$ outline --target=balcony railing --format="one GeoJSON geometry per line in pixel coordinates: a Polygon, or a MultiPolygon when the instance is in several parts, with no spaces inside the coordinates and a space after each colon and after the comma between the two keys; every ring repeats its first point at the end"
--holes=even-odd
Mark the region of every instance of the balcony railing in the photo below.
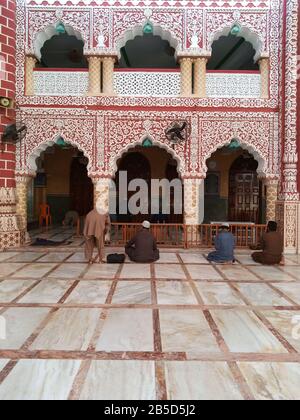
{"type": "MultiPolygon", "coordinates": [[[[145,97],[180,97],[180,69],[169,70],[141,69],[136,70],[132,69],[116,69],[114,73],[114,86],[117,96],[145,97]]],[[[86,96],[88,91],[89,79],[88,69],[35,69],[34,74],[34,89],[35,95],[42,96],[73,96],[75,97],[86,96]]],[[[206,76],[207,80],[207,98],[260,98],[261,94],[261,77],[259,72],[231,72],[209,71],[206,76]]]]}
{"type": "Polygon", "coordinates": [[[34,91],[36,95],[43,96],[72,96],[77,97],[84,96],[88,93],[89,76],[88,69],[46,69],[42,68],[40,69],[35,69],[34,74],[34,91]]]}

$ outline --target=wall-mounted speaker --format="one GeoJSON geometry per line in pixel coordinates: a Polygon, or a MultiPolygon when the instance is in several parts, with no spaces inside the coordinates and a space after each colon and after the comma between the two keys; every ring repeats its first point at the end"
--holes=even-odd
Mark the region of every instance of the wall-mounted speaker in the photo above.
{"type": "Polygon", "coordinates": [[[12,109],[14,106],[14,100],[9,98],[4,97],[0,97],[0,106],[1,108],[12,109]]]}

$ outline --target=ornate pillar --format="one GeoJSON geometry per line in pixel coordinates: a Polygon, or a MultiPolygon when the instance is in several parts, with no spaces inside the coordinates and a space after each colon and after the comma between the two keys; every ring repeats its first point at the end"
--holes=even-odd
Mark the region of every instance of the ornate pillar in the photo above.
{"type": "Polygon", "coordinates": [[[187,225],[198,225],[203,223],[204,215],[204,179],[189,179],[185,178],[184,181],[184,223],[187,225]]]}
{"type": "Polygon", "coordinates": [[[281,127],[281,145],[283,150],[282,169],[279,199],[277,204],[276,215],[284,236],[284,247],[286,253],[300,253],[300,237],[299,233],[300,225],[300,199],[298,187],[298,161],[299,163],[297,144],[297,121],[298,111],[297,96],[298,74],[297,68],[298,64],[298,22],[299,2],[296,0],[286,0],[282,5],[283,27],[282,46],[281,50],[283,51],[282,59],[285,64],[282,76],[280,89],[281,93],[280,115],[281,127]]]}
{"type": "Polygon", "coordinates": [[[181,96],[186,97],[191,97],[192,95],[192,70],[193,58],[183,57],[180,59],[181,75],[181,96]]]}
{"type": "Polygon", "coordinates": [[[269,97],[269,86],[270,70],[269,57],[262,57],[259,61],[260,72],[261,76],[261,98],[266,99],[270,98],[269,97]]]}
{"type": "Polygon", "coordinates": [[[276,220],[276,205],[278,198],[278,183],[279,183],[278,179],[267,179],[265,180],[266,192],[266,218],[267,222],[276,220]]]}
{"type": "Polygon", "coordinates": [[[28,175],[23,175],[25,176],[16,176],[16,210],[17,214],[19,217],[22,229],[27,230],[27,206],[28,188],[30,181],[31,183],[32,177],[28,175]]]}
{"type": "Polygon", "coordinates": [[[103,94],[108,96],[112,96],[115,95],[114,86],[114,66],[116,59],[116,58],[112,56],[102,57],[103,73],[103,94]]]}
{"type": "Polygon", "coordinates": [[[98,206],[107,212],[109,211],[110,187],[111,183],[111,179],[109,178],[93,178],[94,190],[94,203],[95,207],[98,206]]]}
{"type": "Polygon", "coordinates": [[[99,56],[90,56],[88,57],[89,69],[89,87],[88,96],[100,96],[101,94],[101,57],[99,56]]]}
{"type": "Polygon", "coordinates": [[[25,61],[25,95],[28,96],[32,96],[35,94],[34,89],[34,69],[36,66],[37,61],[38,61],[34,55],[27,55],[25,61]]]}
{"type": "Polygon", "coordinates": [[[194,94],[195,96],[200,98],[204,98],[207,96],[206,87],[206,68],[208,60],[208,57],[199,57],[195,59],[194,66],[194,94]]]}

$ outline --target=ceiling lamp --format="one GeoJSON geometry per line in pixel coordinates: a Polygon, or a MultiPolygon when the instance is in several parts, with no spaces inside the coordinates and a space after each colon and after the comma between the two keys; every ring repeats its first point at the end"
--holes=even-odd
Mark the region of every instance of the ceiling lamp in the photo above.
{"type": "Polygon", "coordinates": [[[142,144],[143,147],[148,148],[153,146],[153,145],[152,141],[148,138],[146,138],[142,144]]]}
{"type": "Polygon", "coordinates": [[[56,25],[56,29],[55,27],[57,33],[60,34],[66,34],[66,29],[63,23],[61,22],[60,22],[56,25]]]}

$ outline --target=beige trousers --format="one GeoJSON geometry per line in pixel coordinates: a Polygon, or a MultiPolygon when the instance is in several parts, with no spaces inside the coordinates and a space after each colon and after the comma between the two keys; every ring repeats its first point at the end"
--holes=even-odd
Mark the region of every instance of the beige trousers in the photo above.
{"type": "Polygon", "coordinates": [[[93,260],[93,256],[94,248],[96,247],[98,252],[98,256],[101,262],[104,258],[104,240],[98,239],[96,237],[92,236],[87,236],[89,237],[85,237],[85,258],[89,261],[93,260]]]}

